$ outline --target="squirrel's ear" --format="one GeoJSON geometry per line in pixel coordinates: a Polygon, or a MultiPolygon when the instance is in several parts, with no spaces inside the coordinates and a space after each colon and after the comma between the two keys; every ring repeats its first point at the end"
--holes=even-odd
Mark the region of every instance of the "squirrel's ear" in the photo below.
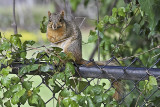
{"type": "Polygon", "coordinates": [[[48,12],[48,17],[52,16],[51,15],[51,12],[49,10],[48,12]]]}
{"type": "Polygon", "coordinates": [[[60,13],[62,19],[64,19],[64,11],[63,9],[60,13]]]}

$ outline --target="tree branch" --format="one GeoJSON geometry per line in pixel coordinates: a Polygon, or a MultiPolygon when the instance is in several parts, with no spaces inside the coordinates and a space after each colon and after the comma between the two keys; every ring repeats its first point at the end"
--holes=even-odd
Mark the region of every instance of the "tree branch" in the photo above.
{"type": "MultiPolygon", "coordinates": [[[[100,43],[101,42],[101,38],[100,37],[99,41],[96,42],[95,46],[89,58],[90,59],[88,60],[93,59],[94,56],[96,52],[99,45],[98,46],[98,42],[100,43]]],[[[119,0],[115,0],[111,7],[108,9],[106,10],[110,10],[109,11],[108,15],[111,15],[112,11],[112,8],[115,7],[118,1],[119,0]]]]}
{"type": "MultiPolygon", "coordinates": [[[[97,44],[98,50],[98,61],[100,61],[100,49],[99,44],[100,46],[100,42],[99,29],[98,32],[98,40],[97,44]]],[[[99,4],[98,0],[96,0],[97,13],[97,23],[99,23],[99,4]]]]}
{"type": "Polygon", "coordinates": [[[18,33],[17,28],[16,18],[15,11],[15,0],[13,0],[13,24],[12,25],[14,30],[14,34],[17,34],[18,33]]]}

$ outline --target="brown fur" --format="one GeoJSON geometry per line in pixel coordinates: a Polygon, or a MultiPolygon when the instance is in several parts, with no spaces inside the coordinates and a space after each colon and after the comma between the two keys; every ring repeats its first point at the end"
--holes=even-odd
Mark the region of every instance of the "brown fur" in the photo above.
{"type": "MultiPolygon", "coordinates": [[[[49,12],[48,11],[49,22],[47,28],[47,37],[49,41],[55,44],[59,47],[63,49],[63,50],[66,54],[71,53],[72,53],[73,57],[75,58],[75,62],[78,64],[83,64],[87,66],[92,66],[96,64],[101,65],[106,65],[106,62],[104,61],[95,61],[95,63],[91,62],[92,63],[90,63],[82,58],[82,38],[80,30],[73,21],[69,21],[64,18],[64,11],[63,11],[58,14],[53,14],[49,12]]],[[[121,99],[120,98],[118,93],[116,91],[113,97],[117,100],[121,99]]],[[[116,86],[116,85],[120,85],[114,83],[115,85],[116,90],[118,90],[120,86],[116,86]]],[[[112,63],[111,63],[108,65],[116,65],[112,63]]],[[[120,89],[119,93],[121,91],[120,89]]]]}

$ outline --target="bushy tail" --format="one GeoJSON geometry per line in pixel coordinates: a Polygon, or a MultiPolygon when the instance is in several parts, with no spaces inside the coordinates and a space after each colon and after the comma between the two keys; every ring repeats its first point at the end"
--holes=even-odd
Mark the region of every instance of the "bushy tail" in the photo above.
{"type": "MultiPolygon", "coordinates": [[[[113,84],[113,88],[115,88],[115,92],[113,96],[112,96],[116,101],[120,101],[122,99],[124,91],[124,87],[122,81],[118,81],[120,80],[116,81],[112,80],[113,84]]],[[[107,61],[89,61],[82,59],[78,64],[84,65],[87,66],[91,66],[100,65],[105,66],[106,65],[110,66],[114,66],[117,64],[112,62],[108,64],[107,65],[107,61]]]]}
{"type": "MultiPolygon", "coordinates": [[[[116,101],[120,101],[123,97],[124,91],[124,83],[123,85],[122,81],[119,80],[119,81],[114,82],[113,85],[114,90],[115,88],[115,92],[113,96],[112,96],[116,101]]],[[[113,82],[113,80],[111,81],[113,82]]]]}
{"type": "Polygon", "coordinates": [[[106,65],[112,66],[117,65],[115,63],[111,62],[108,64],[107,63],[107,61],[89,61],[82,59],[82,60],[78,62],[78,64],[87,66],[91,66],[100,65],[105,66],[106,65]]]}

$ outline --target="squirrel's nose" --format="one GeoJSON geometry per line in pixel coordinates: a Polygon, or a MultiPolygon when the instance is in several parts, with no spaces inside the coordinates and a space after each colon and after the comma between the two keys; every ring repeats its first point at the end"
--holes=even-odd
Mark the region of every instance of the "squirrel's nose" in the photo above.
{"type": "Polygon", "coordinates": [[[52,27],[54,30],[57,29],[56,24],[53,24],[52,27]]]}

